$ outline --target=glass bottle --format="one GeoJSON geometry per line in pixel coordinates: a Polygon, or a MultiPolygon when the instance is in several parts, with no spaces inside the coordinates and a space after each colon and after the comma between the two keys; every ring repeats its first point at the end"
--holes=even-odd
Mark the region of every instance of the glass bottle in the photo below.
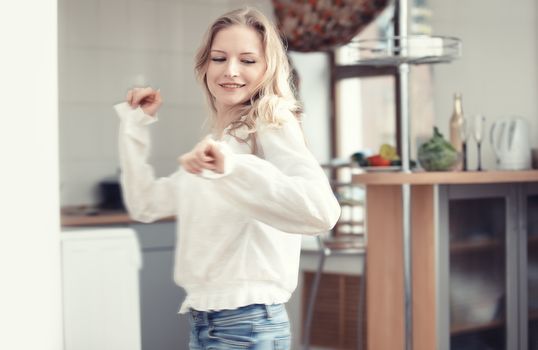
{"type": "MultiPolygon", "coordinates": [[[[450,142],[455,149],[458,153],[462,154],[462,160],[465,155],[461,153],[463,153],[463,147],[464,123],[464,118],[462,104],[462,97],[461,93],[455,93],[454,96],[453,108],[453,112],[450,121],[450,142]]],[[[455,168],[458,170],[462,170],[462,166],[463,162],[460,160],[455,168]]]]}

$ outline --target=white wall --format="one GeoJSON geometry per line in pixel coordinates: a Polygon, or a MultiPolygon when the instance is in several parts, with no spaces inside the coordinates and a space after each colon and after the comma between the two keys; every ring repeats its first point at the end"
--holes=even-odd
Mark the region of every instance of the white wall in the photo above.
{"type": "Polygon", "coordinates": [[[293,52],[289,54],[292,59],[300,77],[300,96],[305,108],[305,116],[303,122],[303,128],[310,149],[316,158],[321,162],[327,162],[330,158],[330,95],[329,86],[330,80],[329,73],[328,58],[326,54],[322,53],[301,53],[293,52]]]}
{"type": "Polygon", "coordinates": [[[158,175],[167,175],[177,168],[176,158],[190,149],[203,134],[202,124],[207,115],[202,92],[194,77],[194,53],[210,21],[228,9],[228,1],[162,1],[118,0],[114,1],[94,0],[83,1],[71,0],[59,0],[60,113],[61,201],[63,205],[80,204],[92,204],[96,202],[95,186],[100,179],[115,174],[118,168],[117,132],[118,120],[112,108],[113,104],[123,101],[128,89],[136,85],[149,85],[161,89],[164,101],[160,114],[160,121],[153,126],[152,162],[158,175]]]}
{"type": "MultiPolygon", "coordinates": [[[[116,174],[118,167],[117,133],[118,121],[111,107],[122,100],[130,86],[147,84],[161,89],[164,100],[159,122],[152,126],[153,140],[151,161],[158,175],[167,175],[177,168],[177,157],[190,149],[203,136],[202,123],[208,114],[201,88],[195,80],[193,70],[194,54],[209,23],[217,16],[231,9],[246,5],[255,6],[272,18],[272,6],[269,0],[244,1],[234,0],[162,0],[158,1],[126,0],[107,1],[103,0],[59,0],[60,141],[61,205],[96,204],[96,185],[102,178],[116,174]]],[[[319,58],[305,55],[298,58],[299,69],[306,86],[302,94],[308,115],[305,121],[305,132],[314,153],[321,161],[328,157],[328,113],[327,72],[325,66],[318,67],[319,58]]]]}
{"type": "MultiPolygon", "coordinates": [[[[245,5],[255,6],[269,16],[273,16],[270,0],[162,0],[158,1],[126,0],[107,1],[101,0],[59,0],[59,21],[60,119],[61,201],[63,205],[96,203],[95,186],[99,180],[115,173],[118,167],[116,136],[118,123],[111,106],[122,100],[128,87],[138,84],[148,84],[161,88],[165,99],[160,122],[153,126],[154,142],[151,159],[158,175],[165,175],[175,170],[177,156],[190,149],[202,134],[201,125],[207,114],[201,90],[193,76],[193,54],[210,20],[227,10],[245,5]]],[[[448,121],[452,108],[452,94],[460,90],[464,97],[464,110],[467,116],[480,112],[485,113],[489,121],[516,113],[527,118],[531,125],[531,138],[536,148],[538,141],[538,107],[535,101],[538,88],[538,47],[536,40],[537,6],[533,0],[523,0],[511,7],[504,2],[480,0],[448,2],[439,0],[429,0],[429,6],[434,10],[433,25],[435,34],[462,37],[464,48],[463,57],[451,64],[435,65],[434,90],[436,124],[448,135],[448,121]]],[[[328,70],[324,54],[291,53],[302,80],[301,96],[306,108],[304,129],[314,155],[321,161],[329,159],[329,111],[328,70]]],[[[486,166],[493,167],[493,156],[488,143],[483,149],[486,166]]],[[[472,143],[470,149],[471,167],[475,162],[475,151],[472,143]]]]}
{"type": "Polygon", "coordinates": [[[28,0],[0,3],[0,41],[2,45],[2,63],[0,67],[2,106],[2,126],[0,130],[0,157],[2,165],[0,176],[0,273],[2,286],[0,290],[0,349],[26,350],[31,349],[58,350],[62,348],[60,283],[58,166],[57,45],[57,18],[56,1],[28,0]]]}
{"type": "MultiPolygon", "coordinates": [[[[457,91],[463,92],[464,115],[469,116],[478,113],[484,113],[488,120],[488,128],[492,121],[504,116],[519,115],[526,118],[530,124],[531,139],[534,147],[538,147],[538,39],[538,8],[535,0],[522,0],[513,3],[499,0],[475,0],[471,1],[459,0],[450,1],[436,0],[429,0],[429,4],[433,11],[433,26],[435,34],[460,37],[463,42],[463,54],[462,58],[448,65],[436,65],[434,71],[434,93],[436,105],[436,124],[448,135],[449,118],[452,112],[452,94],[457,91]]],[[[486,141],[483,156],[487,168],[494,168],[494,158],[489,143],[486,141]]],[[[475,165],[474,142],[470,146],[471,167],[475,165]]]]}

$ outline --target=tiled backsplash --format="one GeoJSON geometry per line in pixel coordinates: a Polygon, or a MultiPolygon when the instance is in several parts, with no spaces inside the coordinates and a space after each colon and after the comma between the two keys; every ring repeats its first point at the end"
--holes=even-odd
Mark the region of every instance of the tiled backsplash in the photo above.
{"type": "Polygon", "coordinates": [[[157,175],[167,175],[177,168],[177,157],[190,149],[204,134],[202,126],[207,114],[207,109],[202,91],[194,76],[194,54],[209,23],[217,16],[229,10],[247,4],[255,7],[272,16],[270,2],[266,0],[253,1],[219,0],[154,0],[150,1],[132,0],[59,0],[59,49],[60,151],[61,205],[93,204],[97,201],[95,190],[97,182],[106,177],[115,175],[119,165],[117,145],[118,120],[111,106],[123,100],[128,88],[137,85],[148,85],[161,89],[164,103],[159,113],[159,122],[151,127],[153,133],[151,159],[157,175]]]}

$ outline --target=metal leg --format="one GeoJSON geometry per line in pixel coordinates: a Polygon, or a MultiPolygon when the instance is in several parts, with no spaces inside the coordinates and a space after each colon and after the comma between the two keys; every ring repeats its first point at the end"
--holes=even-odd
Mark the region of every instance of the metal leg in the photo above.
{"type": "MultiPolygon", "coordinates": [[[[410,185],[405,183],[402,187],[403,231],[404,297],[405,343],[405,350],[413,350],[412,304],[412,294],[411,285],[412,281],[411,260],[411,232],[410,185]]],[[[401,144],[402,168],[402,172],[410,172],[410,132],[411,128],[409,114],[409,65],[406,63],[400,65],[398,70],[399,86],[401,94],[400,99],[401,132],[400,136],[401,144]]],[[[408,34],[408,29],[409,15],[408,17],[409,4],[409,0],[398,0],[396,3],[396,12],[398,19],[398,25],[396,29],[398,36],[405,38],[408,34]]],[[[400,54],[404,56],[408,55],[406,45],[404,45],[400,54]]]]}
{"type": "Polygon", "coordinates": [[[321,252],[320,258],[314,281],[310,293],[308,305],[306,318],[304,328],[303,349],[308,350],[310,343],[310,333],[315,303],[316,298],[321,276],[323,269],[326,257],[329,253],[326,249],[322,247],[321,252]]]}
{"type": "Polygon", "coordinates": [[[405,327],[405,350],[413,350],[413,341],[412,337],[413,333],[412,312],[412,303],[413,299],[412,288],[412,253],[411,210],[410,206],[411,200],[410,185],[405,183],[402,187],[403,215],[402,214],[403,222],[403,234],[404,282],[404,305],[405,327]]]}
{"type": "Polygon", "coordinates": [[[364,331],[365,315],[366,294],[367,272],[366,268],[367,260],[367,254],[366,252],[362,255],[363,263],[363,273],[360,279],[359,294],[358,320],[358,330],[357,334],[358,346],[358,350],[364,350],[364,331]]]}

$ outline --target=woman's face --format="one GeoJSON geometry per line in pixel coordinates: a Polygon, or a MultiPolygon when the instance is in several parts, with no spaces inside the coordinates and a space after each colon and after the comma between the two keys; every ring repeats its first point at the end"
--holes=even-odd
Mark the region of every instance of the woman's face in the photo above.
{"type": "Polygon", "coordinates": [[[241,25],[233,25],[218,32],[214,38],[211,48],[210,57],[206,75],[208,88],[215,100],[217,113],[221,113],[234,106],[250,99],[254,92],[255,87],[260,83],[267,66],[260,37],[256,31],[249,27],[241,25]]]}

